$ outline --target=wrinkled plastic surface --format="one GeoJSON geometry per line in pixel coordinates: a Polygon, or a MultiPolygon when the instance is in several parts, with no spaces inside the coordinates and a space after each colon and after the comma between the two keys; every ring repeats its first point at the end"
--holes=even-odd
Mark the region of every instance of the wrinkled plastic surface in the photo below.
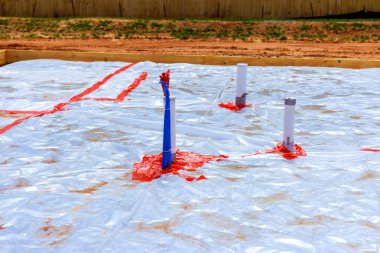
{"type": "MultiPolygon", "coordinates": [[[[52,106],[52,109],[48,110],[40,111],[16,110],[0,110],[1,113],[13,115],[14,114],[22,115],[25,114],[29,114],[31,115],[16,120],[11,123],[1,127],[0,130],[0,134],[2,134],[16,126],[32,118],[37,117],[41,117],[48,114],[52,114],[70,109],[64,108],[72,103],[91,99],[85,97],[98,89],[114,76],[119,74],[126,70],[134,65],[134,63],[125,66],[108,75],[101,80],[97,82],[82,92],[74,96],[67,102],[57,104],[52,106]]],[[[133,89],[137,88],[141,81],[146,80],[147,73],[143,72],[129,87],[121,92],[117,97],[113,99],[109,98],[94,98],[94,100],[101,101],[107,101],[122,102],[125,98],[133,89]]]]}
{"type": "MultiPolygon", "coordinates": [[[[187,64],[157,64],[144,61],[113,77],[87,98],[115,98],[145,71],[148,77],[119,104],[113,101],[83,100],[66,105],[67,110],[29,119],[0,135],[0,252],[378,252],[380,244],[380,177],[380,156],[378,152],[362,152],[361,148],[378,149],[380,144],[379,69],[355,70],[332,68],[280,67],[248,67],[247,102],[260,106],[233,113],[217,106],[222,101],[234,101],[236,67],[191,65],[187,64]],[[154,155],[161,152],[163,107],[162,92],[156,76],[171,68],[171,92],[177,99],[177,147],[184,151],[213,155],[229,155],[228,159],[207,163],[188,175],[204,175],[209,179],[190,182],[169,173],[149,183],[131,180],[133,164],[141,161],[144,155],[154,155]],[[307,156],[288,161],[275,153],[243,157],[256,152],[273,148],[282,139],[283,101],[285,97],[297,97],[295,141],[307,151],[307,156]]],[[[115,62],[97,62],[91,63],[43,60],[14,63],[0,68],[0,110],[19,110],[32,111],[49,110],[55,105],[66,101],[127,64],[115,62]]],[[[0,125],[4,126],[25,115],[0,113],[0,125]]]]}

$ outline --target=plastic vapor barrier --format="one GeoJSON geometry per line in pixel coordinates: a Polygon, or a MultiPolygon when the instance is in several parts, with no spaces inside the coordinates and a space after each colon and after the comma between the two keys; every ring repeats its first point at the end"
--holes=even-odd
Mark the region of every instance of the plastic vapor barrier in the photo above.
{"type": "Polygon", "coordinates": [[[222,102],[236,101],[236,67],[194,65],[188,64],[159,64],[144,62],[131,65],[119,62],[70,62],[54,60],[37,60],[14,63],[0,68],[0,129],[22,119],[0,135],[0,252],[277,252],[380,252],[380,153],[360,151],[364,148],[380,148],[380,69],[355,70],[332,68],[288,67],[248,67],[247,103],[255,105],[234,113],[217,106],[222,102]],[[140,161],[144,155],[157,154],[162,151],[163,108],[163,95],[158,76],[167,69],[171,71],[170,92],[176,99],[176,143],[179,150],[208,155],[228,155],[228,159],[206,163],[196,171],[186,173],[197,176],[203,175],[208,179],[190,182],[168,173],[149,183],[131,180],[133,164],[140,161]],[[276,154],[249,155],[272,148],[283,139],[284,99],[288,97],[296,98],[295,117],[295,142],[306,150],[308,156],[289,161],[276,154]],[[97,83],[113,73],[104,83],[97,83]],[[90,91],[82,93],[90,87],[95,87],[90,91]]]}

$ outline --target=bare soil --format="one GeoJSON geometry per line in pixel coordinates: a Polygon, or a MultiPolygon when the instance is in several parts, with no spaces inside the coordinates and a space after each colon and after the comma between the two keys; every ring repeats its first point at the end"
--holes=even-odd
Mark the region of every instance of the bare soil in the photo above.
{"type": "Polygon", "coordinates": [[[129,53],[177,55],[209,55],[296,58],[310,57],[315,58],[347,58],[380,59],[380,21],[248,21],[189,21],[153,20],[97,19],[73,19],[69,20],[12,18],[2,18],[0,22],[0,49],[46,50],[129,53]]]}
{"type": "Polygon", "coordinates": [[[160,40],[134,39],[127,40],[103,39],[88,39],[84,40],[72,39],[55,40],[43,39],[11,39],[13,40],[0,41],[0,48],[5,49],[44,50],[96,52],[103,52],[152,54],[173,55],[211,55],[234,56],[300,58],[308,57],[315,58],[350,58],[373,59],[380,59],[380,45],[377,43],[332,43],[300,42],[253,42],[233,41],[229,42],[223,41],[203,41],[193,40],[181,41],[173,39],[169,39],[164,41],[160,40]]]}

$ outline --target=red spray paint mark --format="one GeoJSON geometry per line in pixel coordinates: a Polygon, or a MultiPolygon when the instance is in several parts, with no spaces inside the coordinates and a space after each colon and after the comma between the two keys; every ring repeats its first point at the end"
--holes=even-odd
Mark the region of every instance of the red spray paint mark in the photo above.
{"type": "MultiPolygon", "coordinates": [[[[78,101],[87,100],[83,97],[93,92],[110,79],[114,76],[118,74],[135,65],[135,62],[119,69],[112,73],[108,75],[100,81],[94,84],[94,85],[77,95],[72,97],[69,102],[60,103],[54,106],[51,110],[40,111],[13,111],[1,110],[7,112],[11,114],[16,114],[20,112],[20,114],[24,114],[24,112],[29,112],[30,116],[15,120],[15,121],[1,128],[0,129],[0,134],[2,134],[14,127],[31,118],[40,117],[49,114],[53,114],[59,111],[63,111],[68,110],[65,106],[78,101]]],[[[133,83],[116,98],[111,100],[111,101],[119,102],[123,101],[128,94],[139,85],[142,81],[146,79],[147,73],[143,72],[133,83]],[[116,100],[120,96],[119,100],[117,101],[116,100]]],[[[105,100],[109,101],[108,99],[105,100]]]]}
{"type": "Polygon", "coordinates": [[[18,119],[10,124],[9,124],[4,127],[0,128],[0,134],[2,134],[7,131],[14,127],[31,118],[35,116],[32,115],[31,116],[23,117],[25,118],[18,119]]]}
{"type": "Polygon", "coordinates": [[[127,88],[120,93],[118,95],[116,98],[84,98],[80,99],[80,101],[87,100],[103,101],[118,102],[123,102],[125,99],[130,93],[131,92],[139,86],[142,81],[146,80],[148,74],[147,72],[143,72],[139,77],[135,79],[133,83],[128,86],[128,88],[127,88]]]}
{"type": "Polygon", "coordinates": [[[360,151],[373,152],[380,152],[380,148],[364,148],[360,149],[360,151]]]}
{"type": "Polygon", "coordinates": [[[217,161],[228,158],[228,156],[222,155],[217,156],[211,155],[205,155],[189,152],[177,150],[176,155],[176,163],[172,164],[167,170],[162,170],[161,166],[162,162],[162,153],[155,155],[145,155],[142,160],[142,161],[134,164],[134,170],[132,174],[132,180],[138,180],[148,182],[160,177],[163,174],[171,173],[171,174],[179,176],[189,181],[208,179],[204,175],[198,176],[192,176],[181,174],[179,171],[183,170],[193,172],[197,170],[198,168],[211,161],[217,161]]]}
{"type": "Polygon", "coordinates": [[[146,80],[147,74],[148,76],[147,72],[143,72],[138,78],[134,80],[134,81],[128,88],[124,90],[116,97],[115,102],[120,102],[124,101],[125,97],[136,88],[138,87],[140,83],[144,80],[146,80]]]}
{"type": "Polygon", "coordinates": [[[232,111],[236,112],[242,110],[244,108],[253,108],[254,106],[249,104],[237,105],[233,104],[235,103],[229,102],[227,103],[220,103],[218,106],[226,109],[232,111]]]}
{"type": "Polygon", "coordinates": [[[113,73],[108,75],[100,81],[96,83],[87,89],[77,95],[73,96],[70,100],[70,102],[76,102],[78,101],[85,96],[93,92],[98,89],[98,88],[104,84],[114,76],[122,72],[135,65],[137,63],[132,63],[130,64],[125,66],[117,70],[113,73]]]}
{"type": "Polygon", "coordinates": [[[246,155],[242,157],[245,157],[263,154],[278,154],[282,156],[286,159],[288,160],[292,160],[297,158],[300,156],[305,156],[307,155],[304,149],[300,146],[296,144],[295,143],[296,151],[297,152],[292,152],[287,149],[283,144],[284,143],[277,143],[277,144],[274,148],[267,150],[257,152],[251,155],[246,155]]]}

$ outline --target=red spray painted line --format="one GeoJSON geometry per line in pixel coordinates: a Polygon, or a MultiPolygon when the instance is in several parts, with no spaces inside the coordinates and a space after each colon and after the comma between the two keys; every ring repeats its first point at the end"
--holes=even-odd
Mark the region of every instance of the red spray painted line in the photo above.
{"type": "Polygon", "coordinates": [[[148,75],[147,72],[143,72],[138,78],[134,80],[134,81],[128,88],[124,90],[116,97],[115,102],[120,102],[124,101],[125,97],[129,95],[128,94],[138,87],[141,82],[146,79],[147,75],[148,75]]]}
{"type": "Polygon", "coordinates": [[[137,63],[132,63],[128,65],[117,70],[113,73],[107,76],[100,81],[96,83],[91,87],[90,87],[77,95],[72,97],[70,100],[70,102],[76,102],[80,100],[85,96],[91,93],[96,90],[114,76],[118,74],[135,65],[137,63]]]}
{"type": "Polygon", "coordinates": [[[14,127],[31,118],[40,117],[44,115],[51,114],[53,114],[59,111],[70,110],[64,108],[65,106],[74,102],[76,102],[82,99],[82,97],[89,94],[97,89],[111,78],[116,75],[129,68],[136,64],[137,63],[133,63],[121,68],[113,73],[106,76],[103,80],[98,82],[91,87],[87,89],[81,93],[71,98],[69,102],[60,103],[54,106],[55,107],[51,110],[41,111],[40,113],[36,113],[26,117],[19,119],[16,120],[10,124],[7,125],[1,128],[0,129],[0,134],[2,134],[14,127]]]}
{"type": "Polygon", "coordinates": [[[33,117],[35,117],[35,115],[32,115],[25,117],[17,120],[8,125],[7,125],[4,127],[0,129],[0,134],[2,134],[7,131],[21,123],[33,117]]]}
{"type": "Polygon", "coordinates": [[[360,151],[375,152],[380,152],[380,148],[364,148],[360,149],[360,151]]]}
{"type": "Polygon", "coordinates": [[[133,83],[128,86],[128,88],[127,88],[120,93],[118,95],[116,98],[83,98],[79,100],[81,101],[86,100],[105,101],[119,102],[123,102],[124,100],[129,94],[131,92],[139,86],[142,81],[146,80],[146,78],[148,75],[148,73],[147,72],[143,72],[139,77],[135,79],[133,83]]]}
{"type": "Polygon", "coordinates": [[[53,110],[42,111],[42,112],[38,114],[34,114],[20,119],[15,120],[15,121],[10,124],[9,124],[4,127],[0,128],[0,134],[2,134],[14,127],[18,125],[31,118],[34,118],[43,116],[49,114],[53,114],[59,111],[69,110],[64,108],[62,106],[70,103],[61,103],[63,104],[59,104],[52,109],[53,110]]]}

